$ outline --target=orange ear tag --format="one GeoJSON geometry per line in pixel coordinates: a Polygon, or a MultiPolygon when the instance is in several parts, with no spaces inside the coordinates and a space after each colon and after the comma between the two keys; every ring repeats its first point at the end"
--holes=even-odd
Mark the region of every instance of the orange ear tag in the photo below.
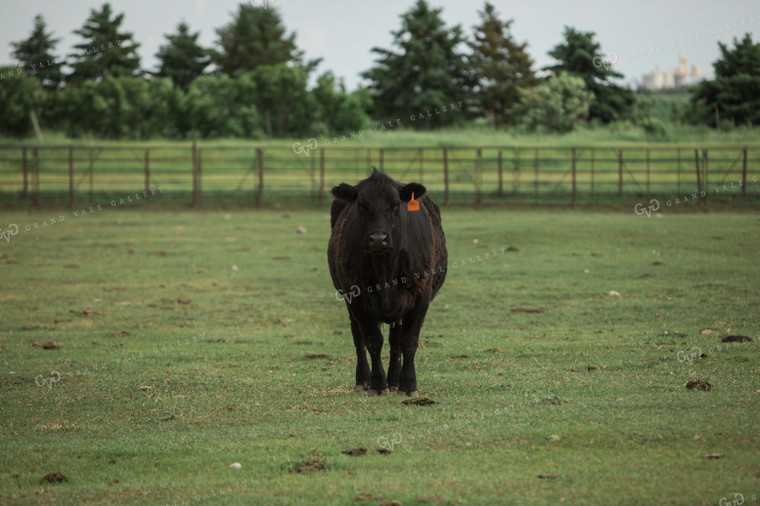
{"type": "Polygon", "coordinates": [[[414,198],[414,192],[412,192],[412,197],[407,206],[408,211],[419,211],[420,207],[419,208],[419,204],[414,198]]]}

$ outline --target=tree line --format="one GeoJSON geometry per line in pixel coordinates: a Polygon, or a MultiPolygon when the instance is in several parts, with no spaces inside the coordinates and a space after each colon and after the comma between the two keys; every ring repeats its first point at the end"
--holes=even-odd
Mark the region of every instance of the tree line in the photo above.
{"type": "MultiPolygon", "coordinates": [[[[157,69],[142,69],[133,34],[122,29],[124,13],[115,13],[108,3],[92,11],[81,28],[73,31],[83,39],[63,58],[55,56],[58,40],[48,31],[42,15],[36,16],[30,37],[12,44],[17,65],[0,67],[0,136],[22,137],[32,134],[32,111],[44,129],[60,131],[73,138],[85,135],[116,139],[248,137],[252,138],[326,136],[359,130],[371,122],[380,123],[453,103],[462,103],[456,114],[427,115],[414,122],[413,129],[431,129],[466,123],[487,124],[497,128],[519,127],[530,131],[569,132],[581,123],[604,124],[626,121],[654,131],[663,127],[651,119],[651,102],[614,82],[622,76],[605,63],[595,34],[565,27],[562,40],[548,53],[556,61],[537,76],[525,42],[516,41],[511,32],[512,19],[502,19],[494,6],[486,2],[469,37],[459,25],[447,26],[441,17],[442,9],[433,8],[424,0],[418,0],[402,17],[390,48],[372,48],[376,60],[362,75],[369,84],[351,92],[330,70],[317,75],[321,59],[306,61],[293,33],[288,33],[277,10],[268,5],[240,4],[229,23],[217,29],[214,47],[206,48],[198,43],[199,34],[182,22],[157,50],[157,69]]],[[[760,118],[760,46],[747,34],[731,48],[719,43],[721,58],[714,63],[716,79],[694,86],[689,107],[678,114],[684,122],[714,124],[714,111],[732,123],[754,125],[760,118]]]]}

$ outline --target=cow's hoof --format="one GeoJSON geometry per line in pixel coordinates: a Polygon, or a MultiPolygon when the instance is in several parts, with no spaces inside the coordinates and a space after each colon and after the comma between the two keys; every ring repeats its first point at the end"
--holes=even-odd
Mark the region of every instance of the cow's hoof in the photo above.
{"type": "Polygon", "coordinates": [[[369,388],[369,384],[368,382],[364,382],[356,385],[354,391],[357,392],[364,392],[368,390],[369,388]]]}
{"type": "Polygon", "coordinates": [[[397,386],[390,386],[389,389],[390,392],[397,392],[399,389],[399,387],[397,386]]]}
{"type": "Polygon", "coordinates": [[[389,395],[389,389],[385,389],[378,392],[377,390],[369,389],[367,393],[369,397],[372,397],[380,395],[382,396],[389,395]]]}
{"type": "Polygon", "coordinates": [[[402,396],[415,397],[419,397],[420,395],[419,391],[416,390],[411,392],[405,392],[407,391],[398,390],[398,395],[402,396]]]}

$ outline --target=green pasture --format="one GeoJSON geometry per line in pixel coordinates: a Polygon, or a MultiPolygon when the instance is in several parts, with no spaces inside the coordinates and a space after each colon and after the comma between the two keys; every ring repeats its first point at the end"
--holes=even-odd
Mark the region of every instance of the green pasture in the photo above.
{"type": "Polygon", "coordinates": [[[336,299],[325,260],[330,221],[327,209],[204,210],[153,210],[144,202],[81,214],[81,210],[2,211],[2,227],[15,222],[20,232],[0,244],[2,283],[0,301],[0,504],[377,504],[392,500],[405,504],[715,504],[742,495],[749,505],[760,492],[760,363],[758,359],[760,336],[760,228],[756,214],[744,212],[694,213],[665,208],[653,216],[572,210],[442,209],[450,261],[446,283],[432,305],[421,336],[417,365],[420,392],[437,404],[406,406],[398,395],[371,398],[353,392],[355,358],[344,304],[336,299]],[[749,336],[752,342],[722,344],[727,335],[749,336]],[[687,389],[692,379],[708,381],[710,390],[687,389]],[[39,480],[58,471],[69,481],[52,483],[39,480]],[[57,342],[59,349],[36,347],[34,343],[57,342]],[[362,447],[364,456],[342,453],[362,447]]]}

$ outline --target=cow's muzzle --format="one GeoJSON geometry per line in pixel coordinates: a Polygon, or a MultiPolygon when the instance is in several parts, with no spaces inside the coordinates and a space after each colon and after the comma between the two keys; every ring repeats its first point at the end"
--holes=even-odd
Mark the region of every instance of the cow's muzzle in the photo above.
{"type": "Polygon", "coordinates": [[[385,251],[388,247],[388,238],[387,234],[379,232],[380,233],[373,233],[369,235],[368,249],[374,252],[380,252],[385,251]]]}

